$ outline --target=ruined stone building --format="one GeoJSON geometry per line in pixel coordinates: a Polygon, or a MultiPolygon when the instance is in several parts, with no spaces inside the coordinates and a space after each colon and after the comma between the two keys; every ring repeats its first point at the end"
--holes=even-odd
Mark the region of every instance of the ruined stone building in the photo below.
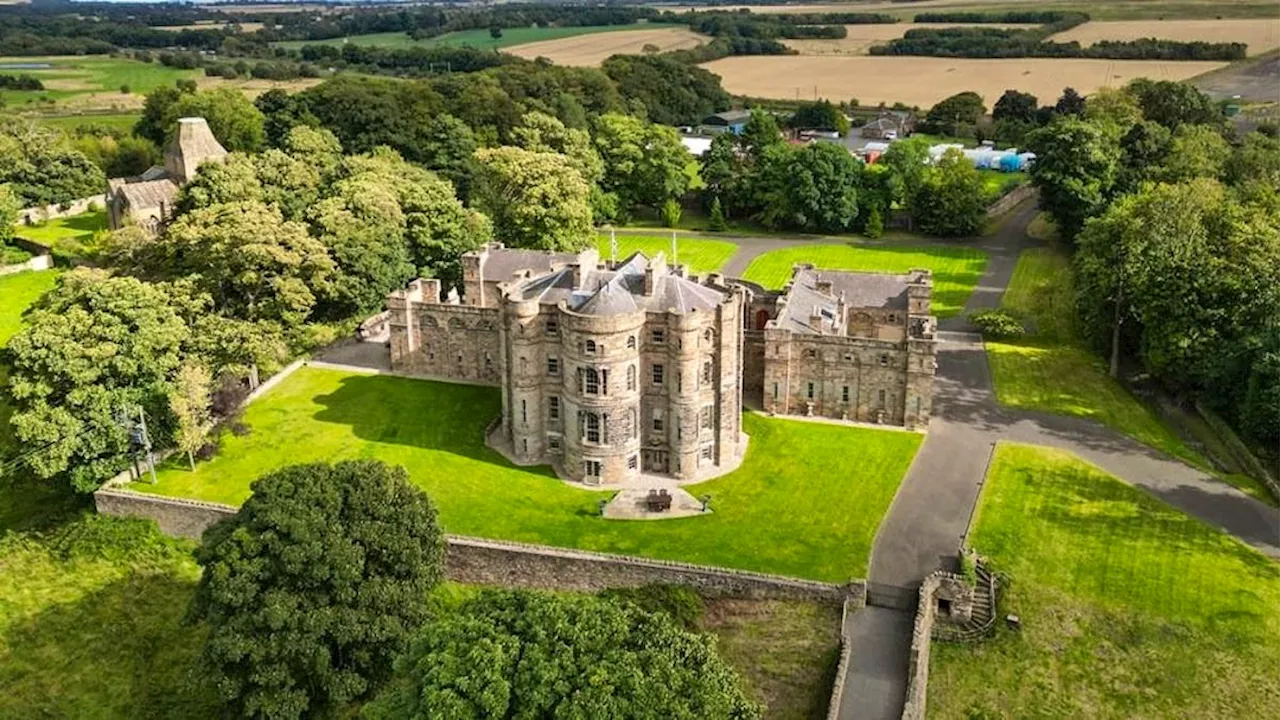
{"type": "Polygon", "coordinates": [[[418,280],[388,297],[391,365],[398,372],[450,381],[492,385],[502,389],[502,418],[489,440],[520,464],[552,464],[562,477],[594,484],[616,484],[646,473],[694,481],[726,472],[739,465],[748,440],[740,428],[743,403],[769,411],[922,427],[929,417],[934,366],[933,343],[935,320],[928,314],[932,285],[927,270],[899,276],[817,271],[801,266],[781,293],[715,274],[700,278],[639,253],[619,262],[602,262],[594,249],[571,255],[507,249],[496,243],[463,256],[462,292],[443,293],[439,280],[418,280]]]}
{"type": "Polygon", "coordinates": [[[149,232],[157,232],[172,215],[179,188],[195,177],[198,167],[205,162],[222,162],[228,153],[213,134],[204,118],[180,118],[174,137],[164,151],[164,166],[152,166],[140,176],[110,179],[106,201],[110,229],[117,229],[131,222],[149,232]]]}

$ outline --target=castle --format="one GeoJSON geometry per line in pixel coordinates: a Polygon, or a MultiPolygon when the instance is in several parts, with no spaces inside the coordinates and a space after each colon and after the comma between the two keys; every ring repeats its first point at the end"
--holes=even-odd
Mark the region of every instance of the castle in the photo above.
{"type": "Polygon", "coordinates": [[[207,162],[223,162],[228,153],[215,137],[204,118],[190,117],[179,119],[175,135],[164,151],[164,166],[152,166],[140,176],[110,179],[106,201],[109,227],[114,230],[131,223],[151,233],[157,232],[172,216],[179,189],[194,178],[200,165],[207,162]]]}
{"type": "Polygon", "coordinates": [[[637,253],[619,262],[603,262],[594,248],[575,254],[507,249],[497,242],[464,255],[462,291],[443,294],[439,280],[417,280],[388,297],[391,367],[399,372],[444,380],[498,386],[502,394],[502,420],[489,440],[518,463],[553,465],[562,477],[590,484],[617,484],[649,473],[691,482],[725,473],[739,465],[748,442],[740,423],[744,404],[773,412],[921,427],[927,424],[931,405],[936,320],[929,315],[933,281],[928,270],[892,275],[821,271],[798,265],[790,284],[780,292],[716,274],[694,277],[678,266],[668,266],[662,253],[651,259],[637,253]]]}

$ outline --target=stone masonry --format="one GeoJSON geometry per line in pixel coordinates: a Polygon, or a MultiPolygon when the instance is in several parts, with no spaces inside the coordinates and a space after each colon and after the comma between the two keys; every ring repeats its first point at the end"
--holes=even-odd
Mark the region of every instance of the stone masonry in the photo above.
{"type": "Polygon", "coordinates": [[[464,255],[462,293],[442,288],[439,280],[417,280],[388,297],[391,367],[399,372],[448,381],[493,385],[502,391],[502,416],[495,444],[518,464],[552,464],[562,477],[591,484],[620,484],[650,473],[686,481],[704,479],[735,468],[747,444],[740,425],[744,401],[773,413],[818,416],[921,428],[928,423],[931,407],[936,319],[929,315],[933,281],[927,269],[896,275],[819,271],[798,265],[791,283],[780,293],[714,274],[699,278],[667,264],[662,253],[651,259],[639,253],[619,262],[602,262],[594,248],[575,255],[508,249],[496,243],[464,255]]]}

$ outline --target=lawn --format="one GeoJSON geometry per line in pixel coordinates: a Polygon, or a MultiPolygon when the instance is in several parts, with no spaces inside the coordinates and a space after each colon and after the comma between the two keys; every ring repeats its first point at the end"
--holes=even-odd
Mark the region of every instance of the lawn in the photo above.
{"type": "MultiPolygon", "coordinates": [[[[23,327],[23,314],[38,298],[53,287],[58,275],[58,271],[28,271],[0,277],[0,349],[23,327]]],[[[12,411],[2,387],[7,383],[8,369],[4,363],[0,361],[0,458],[8,457],[12,448],[13,440],[8,420],[12,411]]],[[[0,485],[4,482],[3,472],[0,472],[0,485]]]]}
{"type": "MultiPolygon", "coordinates": [[[[679,264],[685,265],[693,273],[704,273],[718,271],[737,250],[737,245],[725,241],[677,237],[677,250],[679,264]]],[[[629,235],[619,234],[616,236],[618,247],[618,259],[621,260],[638,251],[651,258],[660,252],[665,254],[668,264],[672,261],[672,238],[659,235],[629,235]]],[[[609,258],[611,253],[611,242],[607,232],[597,236],[597,247],[602,258],[609,258]]]]}
{"type": "Polygon", "coordinates": [[[95,235],[108,229],[106,210],[99,210],[68,217],[52,219],[38,225],[17,227],[17,234],[27,239],[50,247],[55,257],[70,259],[85,257],[93,252],[95,235]]]}
{"type": "Polygon", "coordinates": [[[1143,443],[1202,467],[1206,462],[1154,413],[1109,375],[1106,361],[1081,343],[1076,327],[1070,260],[1055,248],[1037,248],[1023,251],[1001,304],[1023,320],[1029,333],[1019,340],[985,343],[998,402],[1004,405],[1092,419],[1143,443]]]}
{"type": "Polygon", "coordinates": [[[335,45],[352,44],[393,48],[426,47],[470,47],[478,49],[495,49],[523,44],[596,33],[631,30],[648,30],[669,27],[686,27],[678,24],[638,23],[627,25],[505,28],[499,38],[493,39],[488,28],[458,31],[422,40],[415,40],[403,32],[377,33],[313,41],[285,41],[272,44],[287,49],[298,49],[305,45],[335,45]]]}
{"type": "Polygon", "coordinates": [[[1060,450],[1001,444],[997,450],[982,497],[971,545],[1010,577],[1000,612],[1018,614],[1023,626],[1019,633],[998,625],[994,638],[972,645],[933,644],[928,698],[930,718],[1065,717],[1114,718],[1251,718],[1268,716],[1280,701],[1280,566],[1234,539],[1060,450]]]}
{"type": "Polygon", "coordinates": [[[687,488],[694,495],[712,494],[714,514],[659,522],[603,520],[596,505],[607,494],[581,489],[556,479],[548,467],[516,468],[482,444],[483,427],[500,412],[498,390],[402,378],[303,368],[247,409],[243,419],[253,431],[245,437],[225,436],[218,456],[190,471],[177,462],[162,469],[158,485],[134,484],[136,490],[235,504],[249,496],[249,484],[261,474],[291,463],[371,456],[407,468],[413,481],[432,495],[448,532],[723,566],[837,582],[865,576],[873,536],[922,439],[919,435],[746,415],[743,423],[752,440],[744,466],[729,475],[687,488]]]}
{"type": "Polygon", "coordinates": [[[11,109],[22,104],[50,100],[62,100],[76,96],[94,93],[114,94],[122,97],[121,88],[127,85],[131,94],[142,95],[158,87],[172,85],[176,80],[202,76],[201,71],[170,68],[158,62],[147,63],[132,59],[103,56],[70,56],[66,57],[0,57],[0,73],[6,64],[49,64],[50,68],[12,70],[8,72],[29,74],[41,80],[46,88],[42,91],[5,91],[5,100],[11,109]]]}
{"type": "Polygon", "coordinates": [[[140,113],[104,113],[102,114],[86,114],[33,118],[40,124],[69,132],[79,127],[88,125],[103,126],[129,135],[140,117],[140,113]]]}
{"type": "Polygon", "coordinates": [[[753,260],[746,270],[745,278],[769,288],[780,288],[791,279],[793,264],[810,263],[821,269],[827,269],[887,273],[904,273],[914,268],[927,268],[933,271],[934,290],[932,306],[934,314],[942,318],[959,314],[984,271],[987,261],[986,252],[970,248],[943,246],[885,246],[865,247],[854,245],[805,245],[766,252],[753,260]]]}

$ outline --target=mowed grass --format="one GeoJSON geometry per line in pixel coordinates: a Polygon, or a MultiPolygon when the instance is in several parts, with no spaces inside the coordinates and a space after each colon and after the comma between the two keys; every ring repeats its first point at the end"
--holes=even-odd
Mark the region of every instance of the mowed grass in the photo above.
{"type": "Polygon", "coordinates": [[[1230,537],[1060,450],[1003,444],[998,447],[981,500],[971,545],[1010,577],[999,611],[1019,615],[1023,627],[1019,633],[998,625],[994,638],[972,645],[933,644],[928,698],[930,718],[1020,718],[1043,717],[1118,718],[1273,718],[1280,694],[1280,565],[1230,537]]]}
{"type": "MultiPolygon", "coordinates": [[[[28,271],[0,277],[0,350],[4,347],[12,336],[21,330],[24,325],[24,313],[37,299],[54,286],[59,271],[28,271]]],[[[7,457],[16,450],[9,419],[13,411],[4,389],[8,379],[8,368],[0,356],[0,460],[7,457]]],[[[4,473],[0,473],[0,485],[5,481],[4,473]]]]}
{"type": "Polygon", "coordinates": [[[250,493],[250,483],[263,474],[292,463],[375,458],[407,468],[414,483],[428,492],[439,508],[447,532],[700,563],[838,582],[865,576],[873,536],[922,438],[914,433],[863,429],[745,415],[744,428],[752,440],[743,467],[729,475],[686,488],[695,496],[711,493],[713,514],[665,521],[619,521],[600,518],[597,503],[609,494],[577,488],[556,478],[549,468],[517,468],[483,445],[483,429],[500,411],[499,391],[493,389],[304,367],[245,410],[244,420],[253,431],[244,437],[225,436],[218,456],[190,471],[177,462],[161,470],[158,485],[133,484],[135,490],[239,505],[250,493]]]}
{"type": "Polygon", "coordinates": [[[83,257],[92,252],[95,235],[108,229],[107,213],[104,209],[73,216],[53,219],[31,226],[18,226],[16,232],[19,236],[50,247],[56,257],[71,258],[83,257]]]}
{"type": "Polygon", "coordinates": [[[168,86],[180,79],[195,78],[201,75],[201,71],[172,68],[157,62],[148,63],[132,59],[103,56],[0,57],[0,67],[8,63],[37,64],[51,64],[52,68],[40,69],[0,70],[17,74],[29,74],[41,80],[46,88],[41,91],[5,91],[5,100],[12,109],[28,102],[47,99],[58,100],[93,93],[109,93],[122,96],[121,87],[127,85],[132,94],[145,94],[161,86],[168,86]]]}
{"type": "Polygon", "coordinates": [[[809,263],[821,269],[885,273],[904,273],[915,268],[932,269],[934,287],[932,305],[934,314],[942,318],[959,314],[985,269],[987,258],[986,252],[971,248],[943,246],[885,246],[865,247],[853,245],[805,245],[766,252],[753,260],[746,270],[745,278],[769,288],[781,288],[791,279],[793,266],[798,263],[809,263]]]}
{"type": "Polygon", "coordinates": [[[47,126],[70,132],[80,127],[89,125],[104,127],[127,134],[131,133],[134,126],[140,118],[140,113],[104,113],[100,114],[85,114],[34,118],[38,123],[47,126]]]}
{"type": "Polygon", "coordinates": [[[1070,260],[1055,248],[1034,248],[1021,252],[1011,281],[1001,304],[1023,320],[1029,331],[1026,337],[1010,341],[989,341],[985,342],[997,400],[1004,405],[1092,419],[1150,446],[1202,467],[1206,461],[1184,443],[1156,414],[1111,377],[1105,360],[1080,342],[1076,326],[1070,260]]]}
{"type": "Polygon", "coordinates": [[[504,28],[501,37],[493,39],[488,28],[459,31],[417,41],[404,32],[376,33],[312,41],[289,41],[277,42],[272,45],[288,49],[298,49],[305,45],[339,45],[350,44],[396,48],[423,47],[470,47],[478,49],[496,49],[510,46],[589,34],[618,31],[656,29],[668,27],[686,27],[681,25],[639,23],[641,24],[568,27],[544,27],[504,28]]]}
{"type": "MultiPolygon", "coordinates": [[[[677,237],[677,247],[678,263],[685,266],[693,273],[704,273],[718,271],[739,248],[736,244],[725,241],[677,237]]],[[[622,260],[636,252],[641,252],[651,259],[659,253],[663,253],[668,264],[672,264],[672,245],[670,237],[663,237],[659,235],[624,235],[620,234],[616,236],[618,248],[618,259],[622,260]]],[[[610,257],[612,251],[610,237],[606,234],[602,234],[597,237],[596,245],[602,259],[610,257]]]]}

